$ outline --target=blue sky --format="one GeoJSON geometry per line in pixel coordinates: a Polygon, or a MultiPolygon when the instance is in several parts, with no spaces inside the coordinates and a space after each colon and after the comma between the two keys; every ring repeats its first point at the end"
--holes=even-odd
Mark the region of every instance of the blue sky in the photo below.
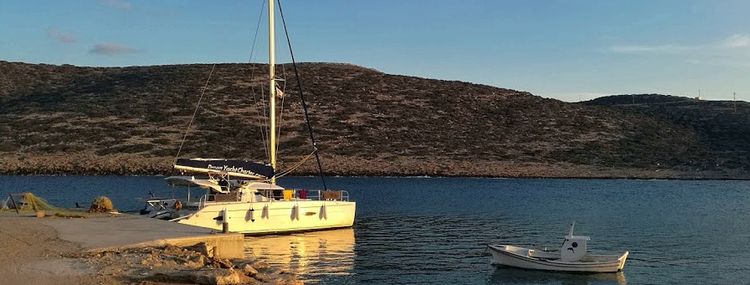
{"type": "MultiPolygon", "coordinates": [[[[303,61],[346,62],[377,69],[388,73],[467,81],[532,92],[537,95],[569,101],[585,100],[608,94],[651,92],[696,97],[699,90],[705,99],[731,99],[734,90],[738,99],[750,101],[750,15],[750,0],[667,0],[653,1],[631,0],[540,0],[536,1],[516,0],[413,0],[409,1],[373,0],[287,0],[283,2],[297,59],[303,61]]],[[[252,41],[262,4],[261,0],[230,1],[168,0],[2,0],[0,4],[0,60],[94,66],[114,66],[249,61],[252,41]]],[[[261,32],[253,61],[266,61],[265,32],[261,32]]],[[[281,53],[281,61],[288,60],[286,53],[281,53]]]]}

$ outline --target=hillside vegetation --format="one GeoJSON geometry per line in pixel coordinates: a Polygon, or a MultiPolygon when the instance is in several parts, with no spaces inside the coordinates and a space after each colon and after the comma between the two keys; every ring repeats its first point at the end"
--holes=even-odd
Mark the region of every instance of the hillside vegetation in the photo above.
{"type": "MultiPolygon", "coordinates": [[[[569,103],[538,97],[529,93],[483,85],[386,74],[378,71],[347,64],[307,63],[300,65],[300,74],[310,107],[311,117],[327,173],[344,175],[441,175],[553,177],[747,178],[750,167],[750,105],[738,102],[735,110],[731,102],[713,102],[658,95],[612,96],[581,103],[569,103]]],[[[15,174],[168,174],[212,66],[202,64],[100,68],[0,62],[0,172],[15,174]]],[[[263,97],[267,83],[267,66],[260,64],[217,64],[181,153],[180,157],[219,157],[266,161],[262,132],[265,118],[263,97]]],[[[284,169],[311,152],[291,67],[284,65],[277,68],[288,81],[285,93],[280,150],[284,169]]],[[[310,173],[314,164],[306,163],[296,174],[310,173]]]]}

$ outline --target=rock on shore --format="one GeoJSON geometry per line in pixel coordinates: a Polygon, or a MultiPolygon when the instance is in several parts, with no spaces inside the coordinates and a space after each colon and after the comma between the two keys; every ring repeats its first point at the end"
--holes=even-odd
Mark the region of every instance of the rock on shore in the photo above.
{"type": "Polygon", "coordinates": [[[271,267],[265,262],[253,259],[236,259],[230,260],[213,257],[205,252],[200,244],[196,246],[183,248],[172,246],[168,246],[160,248],[141,248],[97,253],[77,254],[76,257],[85,259],[88,265],[97,269],[98,274],[108,275],[129,282],[143,282],[147,284],[178,283],[217,285],[244,284],[303,284],[294,274],[276,269],[271,267]]]}

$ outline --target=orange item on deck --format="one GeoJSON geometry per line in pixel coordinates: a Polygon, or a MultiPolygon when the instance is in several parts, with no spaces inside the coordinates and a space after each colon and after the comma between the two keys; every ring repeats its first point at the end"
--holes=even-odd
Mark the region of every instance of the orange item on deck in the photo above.
{"type": "Polygon", "coordinates": [[[293,197],[294,190],[286,189],[284,190],[283,191],[283,199],[287,201],[290,201],[293,197]]]}

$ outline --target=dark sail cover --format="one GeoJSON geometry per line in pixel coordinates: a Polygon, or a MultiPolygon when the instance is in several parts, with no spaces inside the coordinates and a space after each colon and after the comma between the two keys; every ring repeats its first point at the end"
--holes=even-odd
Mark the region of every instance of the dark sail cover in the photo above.
{"type": "Polygon", "coordinates": [[[269,165],[253,162],[241,160],[217,159],[178,159],[175,165],[175,169],[186,170],[200,172],[225,172],[231,175],[253,178],[269,178],[274,176],[274,169],[269,165]]]}

